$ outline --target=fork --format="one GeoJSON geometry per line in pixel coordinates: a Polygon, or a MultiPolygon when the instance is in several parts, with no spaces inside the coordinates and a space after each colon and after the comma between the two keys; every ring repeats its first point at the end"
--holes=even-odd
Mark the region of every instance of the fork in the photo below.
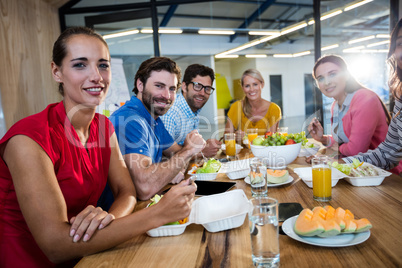
{"type": "Polygon", "coordinates": [[[208,162],[208,158],[206,158],[202,152],[201,150],[200,152],[204,160],[204,162],[208,162]]]}

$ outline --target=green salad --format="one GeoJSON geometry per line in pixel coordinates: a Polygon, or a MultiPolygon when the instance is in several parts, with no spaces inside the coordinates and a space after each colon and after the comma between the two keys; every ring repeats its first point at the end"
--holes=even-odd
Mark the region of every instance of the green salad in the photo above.
{"type": "Polygon", "coordinates": [[[206,162],[204,163],[202,167],[201,167],[196,170],[196,174],[203,173],[217,173],[219,170],[221,166],[221,162],[213,158],[211,158],[206,162]]]}

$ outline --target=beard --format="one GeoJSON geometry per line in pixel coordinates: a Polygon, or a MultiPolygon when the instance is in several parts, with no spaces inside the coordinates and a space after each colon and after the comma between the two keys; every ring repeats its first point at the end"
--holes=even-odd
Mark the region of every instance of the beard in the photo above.
{"type": "Polygon", "coordinates": [[[172,105],[172,100],[161,97],[155,97],[149,92],[148,92],[145,87],[142,94],[142,100],[144,105],[149,112],[154,116],[163,116],[169,109],[172,105]],[[162,107],[155,105],[152,104],[156,102],[165,102],[167,105],[164,107],[162,107]]]}
{"type": "Polygon", "coordinates": [[[205,97],[197,95],[195,95],[189,96],[187,93],[186,100],[191,110],[194,112],[202,108],[206,103],[208,99],[205,98],[205,97]],[[204,102],[201,103],[197,102],[194,100],[196,97],[204,99],[204,102]]]}

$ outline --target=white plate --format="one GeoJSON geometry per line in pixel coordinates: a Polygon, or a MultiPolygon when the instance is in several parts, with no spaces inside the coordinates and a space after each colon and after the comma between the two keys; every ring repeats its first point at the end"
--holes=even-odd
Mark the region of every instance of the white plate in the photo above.
{"type": "Polygon", "coordinates": [[[318,236],[312,237],[300,236],[294,232],[294,225],[296,220],[298,216],[293,216],[285,221],[282,226],[282,230],[291,238],[304,243],[317,246],[328,247],[343,247],[356,245],[362,243],[367,240],[370,236],[370,231],[360,233],[350,234],[338,234],[340,235],[325,238],[317,237],[318,236]]]}
{"type": "MultiPolygon", "coordinates": [[[[274,184],[272,183],[268,183],[267,187],[269,188],[270,187],[276,187],[288,184],[292,182],[293,182],[294,178],[293,177],[289,175],[288,179],[285,182],[281,183],[274,184]]],[[[250,184],[250,177],[248,176],[246,176],[244,180],[247,184],[250,184]]]]}

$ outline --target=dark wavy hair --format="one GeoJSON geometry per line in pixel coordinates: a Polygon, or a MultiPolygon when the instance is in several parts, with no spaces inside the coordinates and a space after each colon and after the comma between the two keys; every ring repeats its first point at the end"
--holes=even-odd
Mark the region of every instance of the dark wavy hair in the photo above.
{"type": "Polygon", "coordinates": [[[176,75],[178,80],[177,89],[180,87],[181,71],[179,66],[174,61],[169,58],[165,57],[154,57],[149,59],[142,62],[135,76],[133,92],[137,95],[138,93],[138,89],[136,85],[138,78],[145,86],[147,80],[150,76],[152,71],[160,71],[164,70],[168,72],[176,75]]]}
{"type": "Polygon", "coordinates": [[[325,55],[318,59],[315,64],[313,70],[312,75],[315,80],[316,80],[316,70],[318,66],[324,63],[330,62],[340,67],[342,71],[344,71],[349,78],[346,83],[346,87],[345,91],[349,93],[353,92],[361,88],[366,88],[358,82],[349,71],[348,68],[346,61],[340,56],[332,54],[328,55],[325,55]]]}
{"type": "Polygon", "coordinates": [[[396,56],[394,53],[396,48],[396,43],[397,37],[399,32],[402,27],[402,19],[400,19],[398,23],[395,26],[391,34],[390,41],[390,45],[388,54],[388,58],[387,62],[390,67],[390,71],[388,83],[390,90],[395,97],[401,98],[402,96],[402,72],[401,68],[398,67],[396,56]]]}
{"type": "MultiPolygon", "coordinates": [[[[79,35],[85,35],[97,38],[109,49],[106,42],[100,34],[96,33],[93,29],[86,27],[71,27],[62,32],[54,44],[52,54],[52,60],[56,65],[60,67],[64,58],[66,57],[67,53],[67,42],[72,36],[79,35]]],[[[63,84],[59,82],[59,93],[64,96],[63,84]]]]}
{"type": "Polygon", "coordinates": [[[198,75],[203,77],[208,76],[211,78],[212,83],[214,82],[215,76],[214,72],[210,67],[199,64],[192,64],[187,67],[184,73],[183,80],[183,82],[187,84],[193,81],[191,80],[193,79],[198,75]]]}

